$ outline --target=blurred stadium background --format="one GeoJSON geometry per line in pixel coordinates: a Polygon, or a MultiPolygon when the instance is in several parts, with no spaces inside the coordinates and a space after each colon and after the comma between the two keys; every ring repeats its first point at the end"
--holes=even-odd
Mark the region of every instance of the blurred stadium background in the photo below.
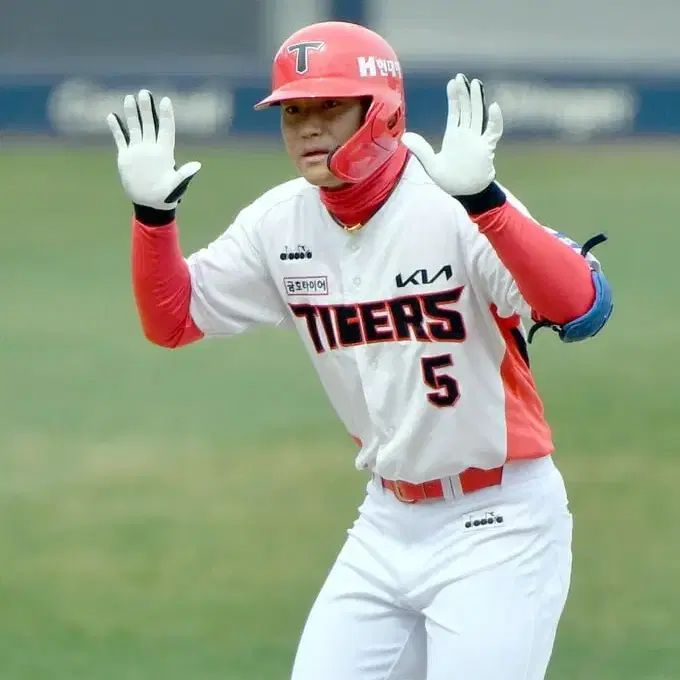
{"type": "Polygon", "coordinates": [[[82,0],[3,0],[0,23],[0,193],[4,205],[0,235],[0,405],[0,680],[265,680],[285,680],[306,612],[354,518],[366,479],[353,468],[354,448],[334,416],[294,335],[270,331],[170,352],[148,345],[139,330],[129,287],[129,206],[121,193],[105,116],[141,85],[173,97],[178,117],[178,161],[200,159],[205,166],[181,208],[182,240],[187,252],[215,237],[241,206],[294,171],[282,154],[275,112],[252,113],[252,104],[267,91],[269,60],[286,35],[308,22],[336,17],[364,21],[394,42],[406,72],[410,127],[438,140],[444,128],[446,80],[459,71],[482,78],[505,114],[506,134],[498,154],[500,178],[544,221],[581,240],[604,229],[611,239],[597,250],[615,289],[616,309],[606,333],[578,346],[563,346],[548,330],[538,334],[530,349],[558,446],[557,460],[567,478],[576,526],[573,587],[549,676],[550,680],[675,680],[680,677],[680,590],[678,586],[680,449],[677,180],[680,175],[680,45],[678,0],[486,0],[362,0],[212,0],[93,3],[82,0]]]}

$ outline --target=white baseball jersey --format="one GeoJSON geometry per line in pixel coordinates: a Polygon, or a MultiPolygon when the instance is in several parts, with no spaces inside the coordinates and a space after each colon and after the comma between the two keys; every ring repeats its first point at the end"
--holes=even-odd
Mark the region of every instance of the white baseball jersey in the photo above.
{"type": "Polygon", "coordinates": [[[524,340],[520,318],[532,314],[512,277],[460,204],[434,183],[413,157],[390,198],[363,229],[349,233],[332,219],[321,202],[318,190],[301,178],[277,186],[243,209],[229,228],[211,244],[188,257],[192,280],[191,315],[206,337],[230,337],[262,325],[297,328],[335,411],[360,447],[355,465],[381,476],[415,483],[457,474],[469,467],[495,468],[508,459],[541,456],[552,451],[551,435],[536,388],[521,350],[524,340]]]}

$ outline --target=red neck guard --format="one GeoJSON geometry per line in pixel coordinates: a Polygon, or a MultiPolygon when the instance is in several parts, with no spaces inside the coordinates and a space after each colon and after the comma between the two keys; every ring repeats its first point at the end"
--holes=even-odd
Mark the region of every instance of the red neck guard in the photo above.
{"type": "Polygon", "coordinates": [[[395,154],[373,175],[369,179],[359,183],[348,185],[335,189],[320,188],[321,201],[333,217],[348,228],[363,224],[372,217],[387,199],[402,174],[408,158],[408,149],[400,144],[395,154]]]}

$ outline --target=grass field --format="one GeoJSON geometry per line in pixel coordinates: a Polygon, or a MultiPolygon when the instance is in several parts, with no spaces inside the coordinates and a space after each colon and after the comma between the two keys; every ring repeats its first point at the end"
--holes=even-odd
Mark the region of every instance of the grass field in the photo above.
{"type": "MultiPolygon", "coordinates": [[[[113,149],[52,148],[34,145],[1,147],[0,315],[0,680],[286,680],[303,620],[361,500],[365,478],[353,468],[354,447],[332,412],[295,336],[268,330],[229,341],[215,341],[172,352],[148,345],[139,330],[129,287],[129,209],[119,185],[113,149]]],[[[549,676],[550,680],[674,680],[680,677],[680,533],[680,380],[678,300],[680,228],[676,214],[680,148],[652,145],[589,149],[508,146],[499,153],[500,178],[526,202],[537,217],[581,239],[606,229],[611,239],[597,250],[615,290],[616,310],[605,333],[576,347],[563,345],[548,331],[539,332],[532,346],[535,371],[558,444],[557,460],[567,479],[575,521],[575,569],[572,592],[549,676]]],[[[238,208],[292,171],[277,152],[181,148],[181,161],[199,158],[205,165],[181,207],[182,244],[188,252],[218,235],[238,208]]]]}

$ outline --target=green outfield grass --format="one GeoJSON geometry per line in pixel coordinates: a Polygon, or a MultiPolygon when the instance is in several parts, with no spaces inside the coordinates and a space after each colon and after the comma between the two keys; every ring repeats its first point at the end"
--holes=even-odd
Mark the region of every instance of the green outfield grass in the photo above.
{"type": "MultiPolygon", "coordinates": [[[[34,145],[1,147],[0,315],[0,680],[286,680],[303,619],[360,503],[366,478],[353,468],[354,446],[335,418],[295,335],[268,330],[228,341],[207,342],[175,352],[155,348],[142,339],[129,286],[129,209],[118,183],[113,146],[102,149],[51,148],[34,145]]],[[[525,201],[537,217],[580,240],[605,229],[612,239],[597,250],[615,289],[616,311],[606,331],[592,342],[563,346],[549,330],[537,334],[532,361],[558,445],[557,460],[567,478],[575,520],[575,556],[573,588],[549,676],[550,680],[676,680],[680,675],[680,529],[680,324],[678,317],[680,226],[676,212],[680,149],[660,145],[580,149],[508,146],[499,153],[500,179],[525,201]]],[[[291,176],[291,168],[278,152],[180,148],[182,161],[198,158],[205,164],[180,208],[184,250],[198,248],[225,228],[237,209],[272,184],[291,176]]]]}

